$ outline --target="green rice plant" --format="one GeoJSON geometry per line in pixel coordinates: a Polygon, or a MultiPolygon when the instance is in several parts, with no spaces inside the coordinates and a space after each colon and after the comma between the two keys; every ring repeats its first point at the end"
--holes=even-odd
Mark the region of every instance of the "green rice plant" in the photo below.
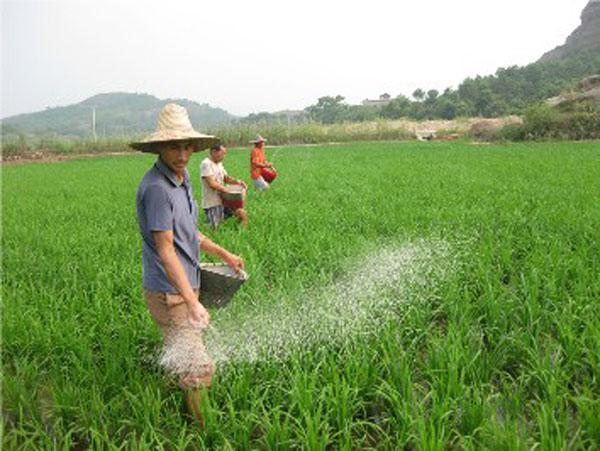
{"type": "MultiPolygon", "coordinates": [[[[141,247],[134,206],[136,186],[156,156],[142,154],[2,167],[2,443],[4,449],[500,449],[595,449],[599,448],[600,294],[600,208],[600,154],[596,143],[533,143],[478,146],[463,142],[381,142],[267,148],[267,155],[281,173],[267,193],[248,192],[249,228],[228,221],[214,233],[200,220],[200,231],[244,258],[250,278],[226,309],[211,311],[212,351],[219,351],[218,372],[202,407],[208,426],[203,433],[181,415],[182,396],[173,378],[156,364],[161,340],[141,296],[141,247]]],[[[229,173],[249,182],[249,145],[230,149],[225,164],[229,173]]],[[[189,168],[196,197],[200,197],[199,164],[204,154],[193,155],[189,168]]],[[[353,128],[357,136],[393,137],[396,131],[353,128]]],[[[342,142],[348,130],[331,126],[322,136],[342,142]]],[[[242,142],[258,131],[249,128],[232,137],[242,142]]],[[[287,139],[287,126],[274,135],[287,139]]]]}

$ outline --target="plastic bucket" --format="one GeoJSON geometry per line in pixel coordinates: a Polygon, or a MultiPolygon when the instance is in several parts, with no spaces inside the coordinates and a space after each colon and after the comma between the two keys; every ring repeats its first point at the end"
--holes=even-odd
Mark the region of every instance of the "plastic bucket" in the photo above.
{"type": "Polygon", "coordinates": [[[207,263],[200,265],[201,286],[200,287],[200,300],[203,305],[209,307],[223,307],[228,303],[242,284],[248,279],[248,275],[243,270],[236,274],[230,267],[224,264],[217,264],[207,263]]]}
{"type": "Polygon", "coordinates": [[[245,199],[245,191],[243,187],[238,185],[227,186],[227,192],[221,192],[222,203],[226,207],[234,209],[243,208],[245,199]]]}
{"type": "Polygon", "coordinates": [[[270,183],[276,178],[278,174],[274,171],[268,170],[270,169],[263,168],[261,171],[261,175],[266,182],[270,183]]]}

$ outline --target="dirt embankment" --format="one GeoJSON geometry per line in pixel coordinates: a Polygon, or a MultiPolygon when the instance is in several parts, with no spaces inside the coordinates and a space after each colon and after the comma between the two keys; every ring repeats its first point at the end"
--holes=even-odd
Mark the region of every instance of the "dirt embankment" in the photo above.
{"type": "Polygon", "coordinates": [[[484,119],[486,118],[465,118],[450,120],[433,120],[421,121],[399,120],[380,122],[376,121],[370,122],[359,122],[348,125],[348,129],[359,128],[370,128],[376,131],[379,127],[384,126],[395,129],[403,129],[412,132],[416,135],[429,132],[438,134],[449,133],[457,133],[462,135],[470,132],[474,125],[480,123],[485,123],[491,126],[499,128],[512,123],[522,123],[521,117],[516,116],[507,116],[507,117],[484,119]]]}
{"type": "Polygon", "coordinates": [[[101,157],[111,156],[130,155],[138,154],[140,152],[116,152],[104,153],[82,154],[71,154],[67,155],[50,152],[35,151],[33,152],[27,152],[17,155],[10,155],[6,157],[0,155],[0,164],[4,166],[11,165],[15,165],[33,163],[48,163],[64,161],[75,159],[81,159],[101,157]]]}

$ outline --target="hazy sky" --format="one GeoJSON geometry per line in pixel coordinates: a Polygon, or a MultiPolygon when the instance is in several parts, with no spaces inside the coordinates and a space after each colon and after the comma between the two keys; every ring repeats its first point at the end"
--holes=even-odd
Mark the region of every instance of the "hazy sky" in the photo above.
{"type": "Polygon", "coordinates": [[[162,98],[185,98],[225,109],[234,114],[304,108],[325,95],[343,95],[350,104],[384,93],[410,95],[416,88],[441,90],[458,85],[465,77],[492,74],[499,67],[528,64],[564,41],[580,22],[580,15],[588,0],[470,0],[390,1],[308,0],[126,1],[2,0],[1,37],[2,117],[76,103],[98,93],[118,91],[146,93],[162,98]]]}

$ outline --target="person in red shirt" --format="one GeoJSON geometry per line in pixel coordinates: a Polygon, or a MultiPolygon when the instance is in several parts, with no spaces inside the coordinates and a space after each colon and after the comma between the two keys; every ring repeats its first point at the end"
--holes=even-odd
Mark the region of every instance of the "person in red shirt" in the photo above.
{"type": "Polygon", "coordinates": [[[262,169],[268,169],[275,170],[274,165],[266,160],[264,149],[264,144],[266,140],[258,134],[252,142],[254,147],[251,153],[251,175],[254,185],[257,190],[265,190],[269,188],[269,184],[261,174],[262,169]]]}

